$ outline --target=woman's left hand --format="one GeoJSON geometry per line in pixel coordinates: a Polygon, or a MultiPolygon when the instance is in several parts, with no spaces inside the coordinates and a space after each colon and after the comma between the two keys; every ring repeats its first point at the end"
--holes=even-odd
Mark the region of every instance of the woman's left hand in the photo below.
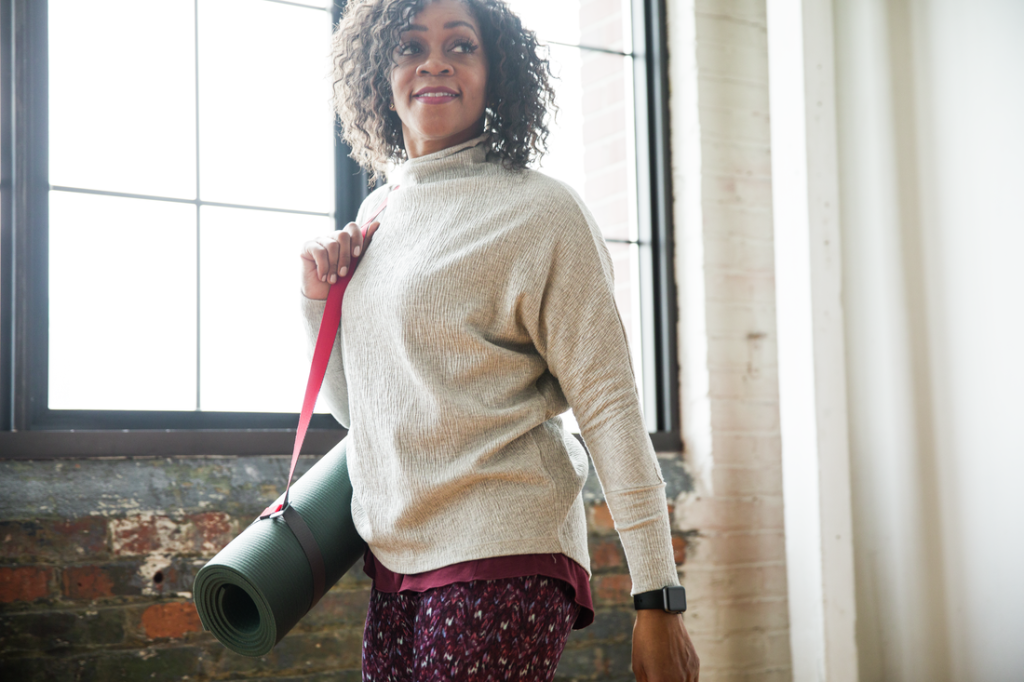
{"type": "Polygon", "coordinates": [[[684,624],[681,616],[654,609],[638,610],[633,633],[632,664],[634,674],[638,682],[697,682],[699,674],[699,660],[684,624]]]}

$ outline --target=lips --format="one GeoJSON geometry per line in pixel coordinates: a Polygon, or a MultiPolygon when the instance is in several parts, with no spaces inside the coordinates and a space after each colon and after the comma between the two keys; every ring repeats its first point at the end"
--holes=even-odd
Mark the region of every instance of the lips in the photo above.
{"type": "Polygon", "coordinates": [[[458,92],[446,87],[426,87],[417,92],[412,96],[419,102],[430,105],[447,103],[452,101],[460,96],[458,92]]]}

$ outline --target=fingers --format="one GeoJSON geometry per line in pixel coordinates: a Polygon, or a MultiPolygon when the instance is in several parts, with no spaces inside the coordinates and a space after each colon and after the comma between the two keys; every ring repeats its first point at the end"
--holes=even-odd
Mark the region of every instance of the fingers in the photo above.
{"type": "Polygon", "coordinates": [[[344,230],[335,233],[335,238],[334,242],[337,246],[336,257],[331,259],[332,267],[329,277],[331,283],[334,283],[338,277],[343,277],[347,274],[351,259],[352,235],[348,228],[354,224],[350,223],[344,230]]]}
{"type": "Polygon", "coordinates": [[[349,273],[354,260],[364,253],[373,234],[380,225],[377,221],[368,225],[364,234],[355,223],[348,223],[344,228],[329,235],[322,236],[305,243],[301,256],[305,262],[306,278],[324,283],[332,284],[349,273]]]}
{"type": "Polygon", "coordinates": [[[345,243],[341,241],[341,260],[338,265],[338,274],[341,278],[347,273],[347,269],[351,266],[351,260],[360,257],[367,247],[373,234],[379,226],[379,222],[373,222],[367,226],[365,233],[354,222],[347,224],[343,231],[343,235],[347,235],[348,239],[349,248],[346,248],[345,243]],[[347,254],[352,254],[348,258],[347,254]]]}
{"type": "Polygon", "coordinates": [[[379,227],[380,223],[375,221],[370,224],[367,228],[365,239],[365,243],[363,247],[365,249],[373,235],[379,227]]]}
{"type": "MultiPolygon", "coordinates": [[[[339,245],[339,255],[337,261],[331,261],[337,264],[337,277],[343,277],[347,275],[354,259],[359,258],[368,246],[371,237],[379,226],[379,222],[374,222],[368,225],[365,234],[361,231],[356,223],[352,222],[346,225],[344,229],[336,233],[336,240],[339,245]]],[[[331,284],[336,280],[331,279],[331,284]]]]}
{"type": "Polygon", "coordinates": [[[321,282],[333,284],[341,277],[346,275],[351,262],[351,253],[353,242],[353,233],[359,233],[355,223],[349,223],[341,230],[335,232],[329,236],[322,237],[315,240],[322,246],[326,256],[322,270],[318,259],[317,274],[321,282]]]}
{"type": "Polygon", "coordinates": [[[332,261],[336,263],[339,246],[333,238],[327,237],[322,237],[306,242],[300,255],[305,263],[304,267],[307,277],[313,276],[316,280],[326,283],[328,279],[328,275],[331,270],[332,261]]]}
{"type": "Polygon", "coordinates": [[[364,245],[364,238],[362,232],[355,223],[349,223],[345,229],[351,236],[351,254],[352,258],[357,258],[361,255],[364,245]]]}

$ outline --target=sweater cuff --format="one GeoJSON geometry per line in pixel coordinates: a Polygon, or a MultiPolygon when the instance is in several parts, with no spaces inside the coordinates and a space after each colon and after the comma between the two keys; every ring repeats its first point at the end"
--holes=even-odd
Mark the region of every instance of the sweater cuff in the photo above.
{"type": "Polygon", "coordinates": [[[326,300],[312,299],[305,297],[300,291],[301,305],[301,312],[305,323],[305,327],[308,337],[315,341],[326,306],[326,300]]]}
{"type": "Polygon", "coordinates": [[[632,595],[679,584],[678,572],[675,564],[664,481],[656,486],[606,493],[606,500],[627,559],[632,581],[632,595]]]}

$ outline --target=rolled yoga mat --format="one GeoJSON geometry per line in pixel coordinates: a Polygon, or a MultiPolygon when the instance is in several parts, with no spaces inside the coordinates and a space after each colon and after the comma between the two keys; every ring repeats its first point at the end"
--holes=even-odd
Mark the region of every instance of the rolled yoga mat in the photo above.
{"type": "MultiPolygon", "coordinates": [[[[313,573],[305,552],[282,516],[255,521],[224,548],[197,573],[193,588],[194,600],[203,626],[231,651],[247,656],[260,656],[269,652],[298,622],[310,609],[314,586],[313,573]]],[[[342,440],[291,487],[289,502],[302,516],[320,548],[325,569],[325,592],[363,555],[366,545],[356,531],[351,516],[352,489],[346,462],[346,441],[342,440]]]]}

